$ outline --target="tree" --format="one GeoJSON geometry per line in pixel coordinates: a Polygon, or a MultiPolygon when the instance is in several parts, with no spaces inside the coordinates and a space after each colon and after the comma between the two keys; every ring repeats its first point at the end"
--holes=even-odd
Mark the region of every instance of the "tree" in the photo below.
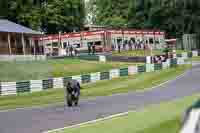
{"type": "Polygon", "coordinates": [[[82,0],[54,0],[50,3],[49,3],[43,11],[44,11],[43,20],[47,20],[43,22],[47,24],[45,25],[48,27],[42,27],[47,30],[48,33],[55,33],[59,31],[67,31],[80,30],[84,23],[84,18],[85,14],[84,11],[84,4],[82,0]]]}
{"type": "Polygon", "coordinates": [[[118,27],[119,26],[123,26],[126,22],[130,28],[144,29],[158,29],[166,31],[170,37],[179,37],[183,35],[181,34],[188,33],[200,33],[200,1],[196,0],[130,0],[122,2],[121,0],[94,0],[96,5],[96,15],[94,23],[98,24],[102,24],[110,26],[118,27]]]}
{"type": "MultiPolygon", "coordinates": [[[[120,27],[127,24],[128,12],[129,4],[128,2],[124,2],[124,0],[100,0],[94,0],[92,4],[95,4],[95,11],[94,15],[96,18],[94,19],[96,24],[100,25],[116,27],[120,27]]],[[[128,1],[130,0],[126,0],[128,1]]]]}
{"type": "Polygon", "coordinates": [[[4,17],[8,16],[8,3],[10,3],[6,0],[1,0],[0,3],[0,17],[4,17]]]}
{"type": "Polygon", "coordinates": [[[36,30],[40,30],[45,32],[48,33],[58,33],[58,31],[68,32],[74,30],[72,29],[80,30],[83,25],[85,17],[84,7],[84,3],[83,0],[2,0],[0,3],[1,8],[0,9],[1,13],[0,16],[2,16],[10,20],[36,30]]]}

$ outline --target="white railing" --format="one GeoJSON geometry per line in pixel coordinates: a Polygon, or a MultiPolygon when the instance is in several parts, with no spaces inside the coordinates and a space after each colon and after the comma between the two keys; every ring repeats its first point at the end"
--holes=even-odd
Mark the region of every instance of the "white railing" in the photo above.
{"type": "Polygon", "coordinates": [[[0,61],[41,61],[46,60],[46,55],[0,55],[0,61]]]}

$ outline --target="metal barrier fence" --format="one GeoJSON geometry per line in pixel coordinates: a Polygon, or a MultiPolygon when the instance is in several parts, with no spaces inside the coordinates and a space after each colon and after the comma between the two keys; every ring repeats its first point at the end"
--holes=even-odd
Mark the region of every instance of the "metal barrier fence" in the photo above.
{"type": "Polygon", "coordinates": [[[43,61],[47,59],[46,55],[0,55],[0,61],[43,61]]]}

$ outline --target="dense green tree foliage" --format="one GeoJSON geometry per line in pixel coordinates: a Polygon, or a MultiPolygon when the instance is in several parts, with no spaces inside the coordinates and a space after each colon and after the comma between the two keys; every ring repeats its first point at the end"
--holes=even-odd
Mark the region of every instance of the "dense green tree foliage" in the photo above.
{"type": "Polygon", "coordinates": [[[95,18],[93,19],[96,24],[109,26],[116,27],[121,27],[125,26],[128,22],[128,13],[129,1],[132,1],[130,0],[125,0],[127,1],[121,0],[91,0],[90,3],[93,7],[91,10],[92,11],[95,18]]]}
{"type": "Polygon", "coordinates": [[[79,30],[82,28],[84,20],[85,15],[84,10],[84,1],[82,0],[1,0],[0,3],[0,16],[32,28],[36,30],[40,30],[47,33],[58,33],[58,31],[66,32],[75,30],[79,30]]]}
{"type": "Polygon", "coordinates": [[[169,36],[180,36],[184,33],[200,33],[200,0],[125,0],[127,1],[121,0],[91,0],[94,6],[93,10],[92,10],[95,17],[94,22],[96,24],[109,26],[116,27],[123,26],[127,26],[132,28],[147,29],[158,29],[165,30],[169,36]]]}
{"type": "Polygon", "coordinates": [[[126,27],[134,28],[139,29],[158,29],[165,30],[169,36],[180,36],[184,33],[200,33],[200,0],[93,0],[87,1],[87,5],[84,4],[84,0],[0,0],[0,15],[8,19],[32,28],[36,30],[40,30],[49,33],[58,33],[58,31],[66,32],[75,30],[79,30],[83,27],[83,23],[89,21],[85,18],[86,14],[90,14],[90,21],[92,20],[94,24],[108,26],[117,28],[126,27]]]}

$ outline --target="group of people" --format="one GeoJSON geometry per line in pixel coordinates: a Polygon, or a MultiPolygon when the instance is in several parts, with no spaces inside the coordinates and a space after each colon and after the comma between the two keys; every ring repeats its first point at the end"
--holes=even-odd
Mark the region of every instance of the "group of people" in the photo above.
{"type": "MultiPolygon", "coordinates": [[[[68,56],[73,56],[71,57],[75,56],[78,56],[79,52],[76,46],[77,45],[69,45],[65,48],[66,50],[66,52],[68,56]]],[[[94,43],[93,44],[89,43],[88,44],[88,54],[90,55],[92,55],[90,54],[95,55],[96,51],[96,47],[94,43]]]]}
{"type": "Polygon", "coordinates": [[[76,47],[73,47],[71,44],[70,46],[66,48],[66,54],[67,52],[69,56],[74,57],[72,56],[77,56],[78,55],[78,51],[76,47]]]}
{"type": "Polygon", "coordinates": [[[134,50],[138,50],[142,49],[143,50],[148,49],[151,47],[149,45],[144,43],[143,41],[139,41],[135,42],[132,40],[126,41],[128,40],[124,41],[119,41],[118,40],[117,45],[112,44],[112,50],[115,51],[117,49],[120,54],[121,50],[127,50],[131,51],[134,50]]]}
{"type": "Polygon", "coordinates": [[[172,58],[173,58],[173,55],[172,50],[169,46],[165,46],[165,48],[163,50],[163,55],[159,55],[155,56],[154,57],[153,59],[154,63],[161,63],[166,61],[167,59],[172,58]]]}
{"type": "Polygon", "coordinates": [[[159,63],[166,62],[167,58],[167,56],[165,55],[158,55],[153,57],[153,62],[155,63],[159,63]]]}
{"type": "Polygon", "coordinates": [[[91,52],[94,56],[96,52],[96,47],[94,43],[93,44],[89,43],[88,44],[88,54],[91,55],[91,52]]]}

